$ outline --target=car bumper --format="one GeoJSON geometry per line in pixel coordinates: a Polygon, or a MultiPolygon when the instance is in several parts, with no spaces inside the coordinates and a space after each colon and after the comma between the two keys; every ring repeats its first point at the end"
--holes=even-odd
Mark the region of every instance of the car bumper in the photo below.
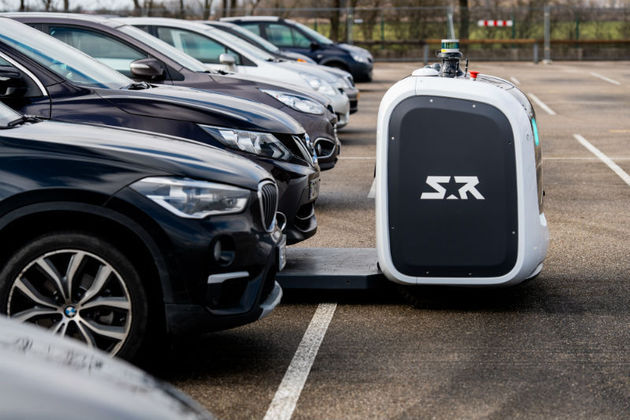
{"type": "Polygon", "coordinates": [[[344,91],[348,97],[350,106],[350,114],[355,114],[358,110],[359,95],[359,91],[357,88],[353,87],[354,88],[348,88],[344,90],[344,91]]]}
{"type": "Polygon", "coordinates": [[[263,159],[254,160],[272,174],[278,185],[279,191],[279,198],[278,211],[285,215],[287,224],[284,232],[287,236],[287,244],[294,244],[300,242],[313,236],[317,230],[317,221],[314,211],[314,204],[319,194],[319,187],[320,171],[318,167],[309,166],[275,160],[263,159]]]}
{"type": "Polygon", "coordinates": [[[351,65],[349,70],[356,82],[368,82],[372,80],[373,68],[373,62],[365,63],[360,63],[356,62],[351,65]]]}
{"type": "Polygon", "coordinates": [[[272,232],[266,232],[262,227],[260,208],[256,192],[252,191],[251,202],[243,213],[229,215],[213,216],[203,219],[190,219],[177,216],[127,187],[116,194],[116,199],[130,204],[148,216],[149,224],[142,223],[158,248],[161,261],[156,262],[165,272],[161,273],[162,289],[170,290],[164,301],[166,331],[171,334],[220,330],[250,323],[269,313],[278,303],[282,292],[277,290],[275,279],[284,245],[283,234],[277,226],[272,232]],[[232,261],[228,263],[216,259],[214,252],[219,241],[222,250],[231,253],[232,261]]]}
{"type": "MultiPolygon", "coordinates": [[[[311,140],[317,154],[320,170],[325,170],[332,169],[336,164],[339,152],[338,141],[335,128],[337,121],[336,115],[326,111],[327,116],[310,115],[302,113],[298,120],[298,116],[291,114],[297,121],[301,123],[311,140]]],[[[286,112],[285,108],[281,109],[286,112]]]]}
{"type": "MultiPolygon", "coordinates": [[[[343,117],[349,115],[350,111],[350,100],[346,94],[340,94],[332,98],[332,102],[333,112],[337,115],[338,123],[338,128],[341,128],[342,122],[343,117]]],[[[343,125],[347,124],[347,120],[344,124],[343,125]]]]}

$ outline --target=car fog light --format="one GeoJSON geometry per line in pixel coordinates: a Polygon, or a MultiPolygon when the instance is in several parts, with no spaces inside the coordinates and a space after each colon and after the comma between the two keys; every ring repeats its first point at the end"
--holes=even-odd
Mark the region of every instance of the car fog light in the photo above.
{"type": "Polygon", "coordinates": [[[228,267],[234,262],[235,258],[235,248],[234,243],[231,238],[227,237],[218,237],[215,242],[211,249],[212,251],[212,256],[214,260],[219,266],[224,267],[228,267]]]}

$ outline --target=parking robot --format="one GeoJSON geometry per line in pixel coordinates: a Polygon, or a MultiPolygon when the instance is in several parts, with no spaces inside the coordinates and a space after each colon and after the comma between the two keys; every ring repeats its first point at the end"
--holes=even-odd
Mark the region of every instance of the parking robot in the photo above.
{"type": "Polygon", "coordinates": [[[460,69],[460,54],[457,40],[443,40],[441,52],[442,64],[420,69],[388,90],[380,105],[377,134],[376,203],[377,254],[380,269],[389,280],[403,284],[469,285],[474,286],[516,284],[537,275],[541,271],[548,245],[548,230],[543,208],[541,145],[538,135],[534,111],[528,99],[516,86],[502,79],[460,69]]]}

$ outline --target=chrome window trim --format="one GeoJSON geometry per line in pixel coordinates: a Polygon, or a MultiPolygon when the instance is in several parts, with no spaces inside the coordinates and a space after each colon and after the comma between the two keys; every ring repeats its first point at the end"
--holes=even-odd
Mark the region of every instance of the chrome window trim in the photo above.
{"type": "Polygon", "coordinates": [[[34,81],[37,86],[44,97],[49,97],[48,93],[44,86],[41,82],[35,75],[22,65],[17,62],[12,58],[4,53],[0,51],[0,57],[7,61],[14,66],[24,73],[34,81]]]}

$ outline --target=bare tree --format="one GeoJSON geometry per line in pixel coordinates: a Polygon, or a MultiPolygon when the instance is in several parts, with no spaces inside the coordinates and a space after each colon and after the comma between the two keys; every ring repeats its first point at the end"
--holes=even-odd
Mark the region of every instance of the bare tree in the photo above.
{"type": "Polygon", "coordinates": [[[69,12],[70,8],[70,0],[63,0],[63,8],[64,12],[69,12]]]}
{"type": "Polygon", "coordinates": [[[144,0],[144,9],[145,9],[148,16],[151,16],[153,13],[154,5],[154,1],[152,0],[144,0]]]}
{"type": "Polygon", "coordinates": [[[246,14],[253,15],[256,9],[260,4],[263,0],[248,0],[249,8],[249,9],[246,14]]]}
{"type": "Polygon", "coordinates": [[[469,0],[459,0],[459,9],[460,15],[458,37],[460,39],[469,39],[469,23],[470,17],[469,4],[469,0]]]}
{"type": "Polygon", "coordinates": [[[20,6],[19,11],[22,12],[26,10],[25,0],[20,0],[20,6]]]}
{"type": "Polygon", "coordinates": [[[186,15],[185,5],[184,4],[184,0],[179,0],[179,18],[184,19],[186,15]]]}
{"type": "Polygon", "coordinates": [[[134,14],[136,15],[140,15],[141,13],[141,9],[142,9],[140,4],[140,0],[133,0],[134,10],[134,14]]]}
{"type": "Polygon", "coordinates": [[[203,18],[204,20],[208,20],[210,15],[211,8],[212,6],[213,0],[204,0],[203,8],[204,6],[203,14],[203,18]]]}
{"type": "Polygon", "coordinates": [[[52,3],[52,0],[41,0],[43,4],[45,11],[50,11],[52,3]]]}
{"type": "Polygon", "coordinates": [[[338,41],[340,37],[340,16],[342,12],[341,7],[341,0],[333,0],[332,4],[332,8],[329,19],[330,21],[330,38],[335,41],[338,41]]]}

